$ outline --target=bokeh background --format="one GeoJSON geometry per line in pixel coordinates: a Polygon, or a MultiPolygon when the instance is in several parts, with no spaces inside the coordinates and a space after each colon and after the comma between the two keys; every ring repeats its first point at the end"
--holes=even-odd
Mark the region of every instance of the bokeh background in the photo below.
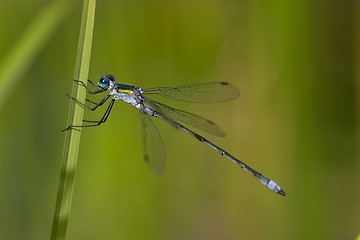
{"type": "MultiPolygon", "coordinates": [[[[272,193],[241,169],[206,146],[163,122],[155,120],[166,144],[168,163],[164,175],[159,177],[152,174],[142,159],[139,112],[125,103],[116,103],[108,122],[100,127],[83,130],[77,168],[71,214],[68,226],[67,239],[331,239],[355,239],[360,232],[359,209],[359,116],[360,62],[360,5],[358,1],[298,1],[278,0],[259,1],[184,0],[154,1],[150,0],[120,1],[97,1],[91,65],[89,78],[96,82],[101,74],[112,73],[121,81],[142,87],[171,86],[210,81],[228,81],[240,88],[241,96],[237,101],[214,105],[174,103],[166,101],[176,107],[202,115],[216,122],[227,134],[226,138],[203,135],[280,184],[287,193],[286,198],[272,193]]],[[[59,180],[64,140],[64,135],[61,131],[67,124],[69,101],[65,94],[71,91],[82,9],[81,0],[74,4],[69,1],[1,1],[0,10],[0,184],[0,239],[49,239],[59,180]],[[33,41],[38,44],[31,52],[24,49],[33,41]],[[32,28],[38,24],[46,25],[40,32],[32,28]]]]}

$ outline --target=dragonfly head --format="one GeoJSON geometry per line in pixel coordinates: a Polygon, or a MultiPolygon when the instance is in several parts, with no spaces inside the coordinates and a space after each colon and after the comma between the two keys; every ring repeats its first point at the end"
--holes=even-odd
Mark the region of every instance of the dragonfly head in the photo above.
{"type": "Polygon", "coordinates": [[[107,76],[102,76],[99,80],[97,84],[98,86],[99,87],[104,90],[107,90],[111,84],[111,83],[115,81],[115,77],[113,75],[109,74],[105,75],[107,76]]]}

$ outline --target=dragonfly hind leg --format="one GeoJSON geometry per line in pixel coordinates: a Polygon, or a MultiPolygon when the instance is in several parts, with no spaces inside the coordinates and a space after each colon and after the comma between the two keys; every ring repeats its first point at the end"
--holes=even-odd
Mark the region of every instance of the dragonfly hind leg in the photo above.
{"type": "MultiPolygon", "coordinates": [[[[70,129],[78,128],[93,127],[101,125],[103,123],[105,123],[110,113],[112,108],[115,101],[115,99],[112,99],[109,104],[103,116],[98,120],[84,120],[82,121],[88,123],[92,123],[93,124],[83,125],[71,125],[61,131],[71,130],[70,129]]],[[[82,106],[89,107],[81,103],[76,99],[72,97],[71,98],[73,99],[82,106]]],[[[100,102],[102,104],[110,97],[106,97],[100,102]]],[[[98,104],[99,105],[94,108],[96,108],[100,105],[98,104]]]]}

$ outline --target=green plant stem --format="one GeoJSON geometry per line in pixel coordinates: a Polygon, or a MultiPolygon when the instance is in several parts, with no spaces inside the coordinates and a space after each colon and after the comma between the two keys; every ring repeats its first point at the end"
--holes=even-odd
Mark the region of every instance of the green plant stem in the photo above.
{"type": "MultiPolygon", "coordinates": [[[[63,158],[61,169],[60,180],[55,211],[52,228],[51,239],[65,239],[67,224],[69,218],[72,199],[72,195],[74,186],[74,179],[80,142],[81,131],[73,129],[66,131],[63,158]]],[[[88,78],[88,73],[90,62],[91,49],[95,12],[96,0],[84,0],[82,18],[78,48],[74,79],[80,80],[86,83],[88,78]]],[[[68,122],[69,125],[82,125],[83,113],[84,109],[73,101],[70,101],[69,117],[68,122]]],[[[86,93],[85,89],[74,82],[73,84],[72,95],[76,97],[80,102],[84,102],[86,93]]]]}

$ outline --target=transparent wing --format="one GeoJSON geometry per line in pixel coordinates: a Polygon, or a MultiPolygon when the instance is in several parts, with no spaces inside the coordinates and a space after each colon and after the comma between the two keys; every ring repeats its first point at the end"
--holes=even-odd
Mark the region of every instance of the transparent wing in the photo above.
{"type": "Polygon", "coordinates": [[[206,83],[201,83],[181,86],[173,88],[164,87],[156,88],[144,89],[143,92],[145,94],[156,94],[173,100],[186,102],[203,103],[215,103],[229,101],[235,99],[239,96],[239,90],[233,85],[229,83],[225,82],[208,82],[206,83]]]}
{"type": "Polygon", "coordinates": [[[149,100],[152,104],[157,106],[156,108],[169,117],[171,117],[185,123],[203,131],[217,136],[223,137],[226,135],[225,134],[220,127],[219,127],[213,122],[207,119],[197,115],[178,109],[173,108],[164,104],[146,98],[147,103],[149,100]]]}
{"type": "Polygon", "coordinates": [[[158,175],[162,174],[165,168],[166,160],[166,153],[163,141],[155,125],[148,115],[140,111],[141,123],[142,139],[143,147],[144,159],[147,164],[153,173],[158,175]]]}

